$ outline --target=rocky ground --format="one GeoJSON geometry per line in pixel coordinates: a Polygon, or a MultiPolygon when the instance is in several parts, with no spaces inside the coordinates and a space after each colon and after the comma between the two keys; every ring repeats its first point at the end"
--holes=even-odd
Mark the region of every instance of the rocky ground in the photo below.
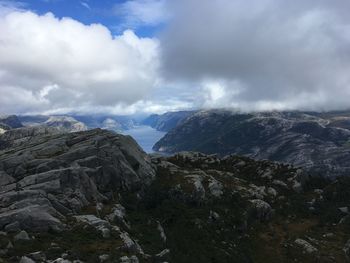
{"type": "Polygon", "coordinates": [[[65,134],[42,134],[20,144],[0,150],[0,252],[2,262],[221,262],[347,262],[350,251],[350,219],[348,210],[350,197],[350,181],[346,178],[340,178],[332,183],[320,178],[312,178],[292,166],[266,161],[255,161],[246,157],[230,156],[222,158],[213,155],[185,152],[168,157],[146,155],[131,137],[97,129],[84,132],[65,134]]]}

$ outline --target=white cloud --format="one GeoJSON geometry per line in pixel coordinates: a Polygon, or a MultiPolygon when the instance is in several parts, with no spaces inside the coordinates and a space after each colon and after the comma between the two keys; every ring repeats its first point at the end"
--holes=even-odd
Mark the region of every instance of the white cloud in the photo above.
{"type": "Polygon", "coordinates": [[[2,16],[15,11],[22,11],[23,9],[26,5],[24,2],[19,1],[1,0],[0,1],[0,16],[2,16]]]}
{"type": "Polygon", "coordinates": [[[232,107],[237,106],[232,102],[232,98],[237,95],[241,93],[244,89],[241,83],[234,81],[228,82],[224,80],[206,80],[201,83],[202,88],[200,91],[202,99],[202,105],[198,105],[205,108],[209,108],[232,107]]]}
{"type": "Polygon", "coordinates": [[[23,2],[0,1],[0,112],[8,113],[33,112],[53,113],[80,112],[107,112],[119,114],[135,113],[139,111],[152,112],[199,107],[211,108],[230,107],[246,110],[293,109],[331,110],[349,108],[350,82],[350,17],[348,13],[350,2],[341,0],[300,0],[284,2],[277,0],[252,0],[248,3],[244,0],[175,0],[131,0],[115,5],[113,12],[125,23],[119,27],[135,29],[146,26],[155,26],[165,23],[160,40],[152,38],[141,38],[129,29],[117,36],[112,36],[110,31],[103,25],[85,25],[70,18],[58,19],[51,14],[40,16],[32,12],[23,12],[23,2]]]}
{"type": "Polygon", "coordinates": [[[91,8],[89,4],[85,2],[81,1],[80,4],[87,9],[91,10],[91,8]]]}
{"type": "Polygon", "coordinates": [[[111,106],[96,106],[86,105],[78,106],[73,108],[67,107],[55,108],[51,108],[47,110],[27,111],[28,114],[34,114],[32,115],[40,114],[53,115],[57,114],[59,115],[68,113],[87,114],[102,114],[127,115],[137,114],[142,113],[151,114],[156,113],[161,114],[169,111],[180,110],[184,110],[193,109],[193,103],[185,102],[181,100],[173,99],[170,98],[165,100],[140,100],[130,105],[123,103],[117,105],[111,106]]]}
{"type": "Polygon", "coordinates": [[[49,13],[41,16],[31,12],[12,12],[0,17],[0,112],[25,112],[34,111],[39,112],[62,109],[70,111],[80,107],[84,108],[129,106],[141,100],[151,92],[157,79],[158,55],[158,40],[149,38],[140,38],[129,30],[118,36],[113,37],[107,28],[99,24],[85,25],[70,18],[58,19],[49,13]]]}

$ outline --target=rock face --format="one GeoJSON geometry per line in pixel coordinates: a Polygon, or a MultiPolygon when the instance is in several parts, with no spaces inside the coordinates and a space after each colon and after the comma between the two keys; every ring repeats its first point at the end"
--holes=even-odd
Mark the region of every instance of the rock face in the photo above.
{"type": "Polygon", "coordinates": [[[153,128],[157,129],[157,130],[166,132],[174,128],[178,125],[184,120],[191,115],[195,113],[194,111],[179,111],[177,112],[168,112],[162,115],[154,114],[151,115],[144,120],[142,122],[143,125],[151,126],[153,128]]]}
{"type": "Polygon", "coordinates": [[[229,154],[239,154],[258,159],[266,159],[288,163],[306,168],[316,174],[333,177],[349,173],[350,149],[348,145],[350,138],[350,131],[345,124],[345,120],[349,121],[350,117],[343,116],[340,123],[340,116],[328,115],[322,115],[314,113],[282,112],[242,114],[226,111],[214,110],[210,111],[201,111],[192,115],[168,133],[154,146],[154,150],[166,152],[191,151],[198,151],[206,153],[216,153],[223,156],[229,154]]]}
{"type": "Polygon", "coordinates": [[[79,212],[82,208],[94,202],[109,200],[115,191],[138,191],[150,184],[154,176],[154,172],[149,159],[132,138],[97,129],[82,133],[62,134],[31,137],[31,140],[16,147],[0,152],[0,171],[2,180],[0,198],[1,205],[0,216],[0,229],[4,229],[10,224],[16,221],[21,229],[35,231],[39,231],[51,229],[58,231],[63,229],[66,215],[79,212]]]}
{"type": "Polygon", "coordinates": [[[41,136],[53,135],[62,133],[62,131],[56,128],[43,126],[35,126],[31,127],[25,127],[14,129],[9,130],[4,133],[5,134],[0,135],[0,150],[3,149],[18,146],[29,141],[34,137],[41,136]]]}

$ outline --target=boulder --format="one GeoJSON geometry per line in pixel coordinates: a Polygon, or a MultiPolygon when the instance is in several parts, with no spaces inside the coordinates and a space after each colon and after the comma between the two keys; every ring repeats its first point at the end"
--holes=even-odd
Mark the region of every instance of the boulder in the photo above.
{"type": "Polygon", "coordinates": [[[120,263],[139,263],[139,262],[138,258],[134,255],[130,257],[126,256],[124,256],[120,258],[120,263]]]}
{"type": "Polygon", "coordinates": [[[110,237],[110,233],[111,225],[106,221],[99,218],[94,215],[81,215],[79,216],[74,216],[75,219],[79,222],[81,222],[89,225],[93,227],[98,231],[99,231],[104,238],[108,238],[110,237]]]}
{"type": "Polygon", "coordinates": [[[130,238],[129,234],[126,232],[122,232],[120,235],[120,237],[124,244],[122,248],[129,253],[131,253],[144,254],[142,249],[138,243],[130,238]]]}
{"type": "Polygon", "coordinates": [[[115,223],[120,224],[128,229],[130,229],[130,225],[128,223],[125,218],[126,214],[125,208],[120,204],[116,204],[112,209],[112,213],[108,215],[107,214],[107,219],[111,222],[115,223]]]}
{"type": "Polygon", "coordinates": [[[214,178],[210,178],[212,179],[209,179],[209,185],[208,185],[210,193],[215,197],[219,198],[220,197],[223,195],[223,186],[219,181],[214,178]]]}
{"type": "Polygon", "coordinates": [[[305,252],[310,253],[308,254],[314,253],[318,251],[318,249],[313,246],[308,242],[305,240],[299,238],[295,240],[295,244],[296,244],[301,247],[302,247],[305,252]]]}
{"type": "Polygon", "coordinates": [[[99,258],[100,262],[102,263],[108,261],[110,257],[110,255],[106,254],[102,254],[104,255],[100,255],[99,258]]]}
{"type": "Polygon", "coordinates": [[[262,221],[262,222],[270,220],[272,216],[273,212],[271,206],[266,202],[262,200],[258,199],[253,199],[255,200],[250,200],[252,211],[253,216],[260,221],[262,221]]]}
{"type": "Polygon", "coordinates": [[[22,230],[22,231],[18,233],[18,234],[14,236],[14,241],[26,241],[30,240],[30,238],[26,231],[22,230]]]}
{"type": "Polygon", "coordinates": [[[21,257],[21,258],[19,262],[20,263],[35,263],[35,261],[25,256],[21,257]]]}

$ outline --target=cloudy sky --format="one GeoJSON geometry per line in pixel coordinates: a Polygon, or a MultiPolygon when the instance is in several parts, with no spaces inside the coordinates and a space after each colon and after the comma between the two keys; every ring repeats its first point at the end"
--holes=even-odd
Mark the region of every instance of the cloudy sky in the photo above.
{"type": "Polygon", "coordinates": [[[151,113],[185,109],[230,107],[246,111],[255,110],[333,110],[350,109],[350,0],[296,0],[292,1],[266,0],[132,0],[125,1],[109,0],[0,0],[0,113],[98,113],[131,114],[139,112],[151,113]]]}

